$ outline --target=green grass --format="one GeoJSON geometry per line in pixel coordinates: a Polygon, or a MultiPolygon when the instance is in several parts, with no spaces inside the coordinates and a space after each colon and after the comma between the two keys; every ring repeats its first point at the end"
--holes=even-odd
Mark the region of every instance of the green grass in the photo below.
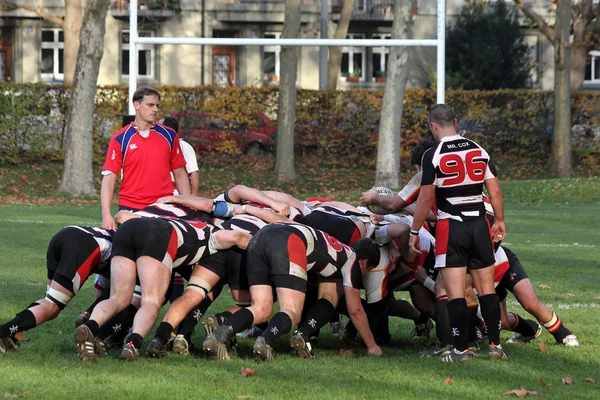
{"type": "MultiPolygon", "coordinates": [[[[600,210],[600,179],[587,180],[502,182],[507,201],[507,244],[519,255],[542,301],[552,305],[565,324],[579,336],[581,347],[568,349],[554,344],[554,339],[546,332],[535,342],[524,346],[505,345],[511,361],[494,363],[479,359],[462,365],[444,365],[438,360],[420,359],[414,354],[421,349],[410,344],[412,323],[391,318],[392,345],[383,348],[384,354],[381,358],[367,357],[364,350],[358,348],[350,358],[337,356],[338,346],[325,329],[315,360],[301,360],[292,355],[285,337],[276,344],[277,361],[269,364],[255,362],[251,357],[252,341],[241,341],[241,352],[230,362],[212,362],[200,357],[178,357],[173,355],[161,360],[142,358],[134,364],[119,362],[115,352],[95,364],[79,362],[72,339],[74,318],[92,301],[94,291],[90,281],[56,320],[26,333],[29,341],[22,344],[21,352],[0,355],[0,395],[28,393],[29,397],[44,399],[75,398],[99,399],[114,398],[175,399],[238,398],[455,398],[500,399],[503,393],[522,386],[537,391],[539,398],[600,399],[600,384],[585,383],[586,376],[600,381],[600,300],[599,277],[600,243],[596,220],[600,210]],[[240,367],[257,367],[258,375],[251,377],[241,377],[240,367]],[[561,376],[572,376],[574,385],[561,385],[561,376]],[[549,390],[540,383],[540,378],[553,386],[549,390]],[[538,346],[541,342],[548,345],[543,353],[538,346]],[[455,384],[444,385],[445,378],[451,378],[455,384]],[[550,289],[540,289],[539,284],[550,285],[550,289]]],[[[45,288],[45,252],[49,240],[56,231],[68,224],[100,224],[98,204],[84,203],[77,205],[36,206],[0,205],[0,321],[5,322],[33,301],[43,297],[45,288]]],[[[341,198],[356,199],[362,187],[370,185],[371,174],[341,187],[334,174],[321,179],[317,165],[315,173],[305,174],[294,190],[299,194],[338,193],[341,198]]],[[[218,312],[233,304],[226,290],[208,312],[218,312]]],[[[266,172],[247,184],[263,187],[277,186],[266,172]]],[[[243,181],[232,168],[224,170],[222,186],[243,181]]],[[[509,310],[526,315],[509,295],[509,310]]],[[[200,329],[193,338],[199,345],[204,336],[200,329]]]]}

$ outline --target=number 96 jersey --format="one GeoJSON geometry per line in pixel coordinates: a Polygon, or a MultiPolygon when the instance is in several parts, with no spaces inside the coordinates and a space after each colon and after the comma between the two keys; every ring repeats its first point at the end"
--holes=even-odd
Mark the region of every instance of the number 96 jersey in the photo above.
{"type": "Polygon", "coordinates": [[[438,219],[452,218],[461,221],[471,218],[485,215],[485,210],[482,193],[484,180],[496,178],[496,172],[489,155],[483,148],[476,143],[459,135],[443,137],[438,144],[425,152],[422,161],[422,178],[421,185],[436,185],[436,204],[439,212],[438,219]]]}

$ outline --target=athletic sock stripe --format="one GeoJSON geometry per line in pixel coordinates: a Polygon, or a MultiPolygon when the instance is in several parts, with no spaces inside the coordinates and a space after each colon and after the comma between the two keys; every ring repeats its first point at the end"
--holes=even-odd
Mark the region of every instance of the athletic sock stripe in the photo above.
{"type": "Polygon", "coordinates": [[[556,323],[551,326],[552,327],[547,328],[548,332],[551,333],[555,332],[562,324],[562,322],[559,317],[557,319],[556,323]]]}

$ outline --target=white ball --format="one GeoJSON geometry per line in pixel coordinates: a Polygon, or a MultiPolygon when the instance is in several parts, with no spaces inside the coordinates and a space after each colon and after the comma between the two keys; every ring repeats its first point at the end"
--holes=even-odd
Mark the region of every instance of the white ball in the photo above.
{"type": "MultiPolygon", "coordinates": [[[[388,214],[391,212],[390,211],[386,209],[379,206],[371,205],[367,206],[367,207],[372,213],[382,215],[388,214]]],[[[380,196],[394,196],[394,192],[390,189],[385,187],[376,187],[375,189],[380,196]]]]}

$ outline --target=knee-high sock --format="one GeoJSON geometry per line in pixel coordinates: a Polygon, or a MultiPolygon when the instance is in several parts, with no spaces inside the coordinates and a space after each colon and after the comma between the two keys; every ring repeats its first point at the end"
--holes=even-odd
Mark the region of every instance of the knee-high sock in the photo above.
{"type": "Polygon", "coordinates": [[[486,325],[490,345],[500,345],[501,314],[501,311],[498,297],[495,293],[493,294],[484,295],[479,297],[479,301],[481,309],[481,313],[486,325]]]}
{"type": "Polygon", "coordinates": [[[270,345],[277,337],[281,336],[290,332],[292,327],[292,322],[288,314],[284,312],[278,312],[270,319],[269,324],[266,329],[261,336],[265,338],[266,343],[270,345]]]}
{"type": "Polygon", "coordinates": [[[307,313],[305,318],[299,328],[300,332],[307,338],[311,337],[330,321],[333,315],[337,315],[334,307],[332,303],[326,299],[320,299],[307,313]]]}
{"type": "Polygon", "coordinates": [[[467,350],[468,346],[468,309],[466,301],[464,298],[459,298],[448,301],[447,307],[450,320],[455,350],[460,352],[467,350]]]}

